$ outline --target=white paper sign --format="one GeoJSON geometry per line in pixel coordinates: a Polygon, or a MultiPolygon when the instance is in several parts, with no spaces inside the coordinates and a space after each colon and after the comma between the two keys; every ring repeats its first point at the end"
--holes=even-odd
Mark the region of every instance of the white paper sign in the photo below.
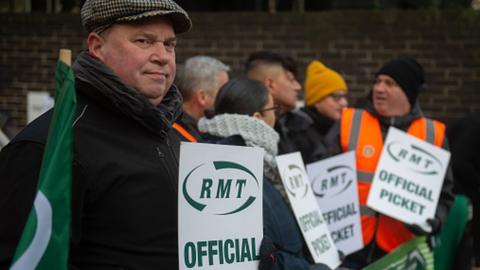
{"type": "Polygon", "coordinates": [[[319,208],[312,191],[304,166],[303,161],[299,152],[283,155],[276,157],[278,168],[288,197],[296,218],[298,224],[315,263],[323,263],[334,269],[340,265],[339,255],[336,247],[331,237],[325,220],[319,208]]]}
{"type": "Polygon", "coordinates": [[[379,212],[399,220],[407,224],[419,224],[425,231],[430,231],[430,227],[426,222],[427,218],[433,218],[435,214],[450,156],[448,151],[423,141],[395,128],[390,127],[373,180],[367,201],[369,207],[379,212]]]}
{"type": "Polygon", "coordinates": [[[27,123],[29,123],[48,110],[53,107],[54,103],[54,99],[50,96],[48,92],[34,91],[29,91],[27,95],[27,123]]]}
{"type": "Polygon", "coordinates": [[[358,194],[355,155],[354,151],[350,151],[333,157],[309,164],[306,166],[312,189],[318,204],[328,225],[332,238],[338,249],[347,255],[363,248],[363,242],[360,219],[360,212],[358,194]]]}
{"type": "Polygon", "coordinates": [[[263,234],[262,196],[263,188],[263,149],[257,148],[195,143],[182,143],[180,150],[179,179],[178,231],[179,247],[179,269],[257,269],[259,258],[259,249],[263,234]]]}

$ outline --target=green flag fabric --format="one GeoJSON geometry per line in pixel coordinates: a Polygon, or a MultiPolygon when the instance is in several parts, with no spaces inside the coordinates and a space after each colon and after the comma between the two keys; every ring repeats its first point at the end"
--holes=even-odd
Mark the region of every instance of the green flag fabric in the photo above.
{"type": "Polygon", "coordinates": [[[48,138],[42,162],[38,185],[38,190],[34,203],[15,253],[10,270],[16,270],[43,269],[47,270],[67,269],[70,238],[71,200],[73,141],[72,128],[76,104],[73,73],[71,67],[58,60],[55,78],[55,106],[49,129],[48,138]]]}
{"type": "Polygon", "coordinates": [[[435,265],[435,270],[446,270],[453,269],[453,266],[459,243],[461,242],[466,226],[469,220],[469,201],[467,197],[462,195],[457,195],[453,205],[450,209],[449,213],[440,233],[435,239],[436,245],[434,249],[435,265]]]}
{"type": "Polygon", "coordinates": [[[433,255],[426,241],[426,236],[417,237],[402,245],[389,254],[372,264],[371,264],[361,270],[411,270],[409,269],[418,270],[434,270],[434,260],[433,255]]]}

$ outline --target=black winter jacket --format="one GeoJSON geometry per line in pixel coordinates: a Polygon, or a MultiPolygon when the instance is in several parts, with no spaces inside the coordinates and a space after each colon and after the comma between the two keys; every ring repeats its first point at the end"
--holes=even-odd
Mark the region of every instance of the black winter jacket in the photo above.
{"type": "Polygon", "coordinates": [[[324,141],[326,135],[332,127],[335,121],[323,116],[317,112],[315,108],[309,107],[304,107],[294,112],[291,117],[285,119],[284,126],[285,124],[287,136],[293,143],[297,151],[300,151],[303,160],[305,164],[308,164],[321,159],[327,155],[327,148],[324,141]]]}
{"type": "Polygon", "coordinates": [[[311,145],[311,142],[314,141],[318,134],[311,128],[314,124],[314,120],[303,110],[293,110],[295,111],[290,111],[278,117],[274,128],[280,136],[280,141],[278,147],[278,154],[285,154],[300,151],[305,163],[310,160],[311,151],[317,147],[317,145],[311,145]]]}
{"type": "MultiPolygon", "coordinates": [[[[70,259],[70,267],[74,269],[178,269],[177,216],[177,183],[179,142],[164,117],[168,112],[173,121],[181,110],[181,96],[174,85],[170,88],[165,99],[175,102],[163,103],[157,108],[148,108],[148,101],[137,102],[135,107],[108,95],[102,95],[90,84],[76,80],[77,101],[77,114],[74,126],[74,152],[72,202],[72,225],[70,259]],[[134,116],[128,113],[132,111],[138,112],[134,116]],[[157,110],[162,113],[150,113],[157,110]]],[[[51,115],[50,111],[28,125],[0,154],[0,216],[4,217],[0,223],[0,270],[8,267],[34,199],[39,170],[51,115]]]]}
{"type": "MultiPolygon", "coordinates": [[[[183,128],[192,136],[199,141],[202,140],[202,136],[200,131],[198,129],[196,120],[184,111],[182,115],[177,119],[176,123],[182,127],[183,128]]],[[[182,141],[189,141],[187,137],[186,139],[180,132],[176,131],[177,134],[182,141]]]]}
{"type": "Polygon", "coordinates": [[[454,191],[458,193],[467,195],[471,200],[473,207],[473,222],[472,226],[473,240],[473,250],[477,266],[480,266],[480,154],[480,113],[473,113],[464,117],[456,122],[451,126],[447,128],[447,134],[451,145],[452,157],[451,156],[453,173],[455,178],[454,191]]]}

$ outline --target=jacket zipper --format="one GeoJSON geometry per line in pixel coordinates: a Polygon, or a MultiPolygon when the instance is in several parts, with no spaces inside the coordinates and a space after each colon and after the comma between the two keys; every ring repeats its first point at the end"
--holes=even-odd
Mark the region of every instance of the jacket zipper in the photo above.
{"type": "MultiPolygon", "coordinates": [[[[178,158],[175,154],[174,151],[172,151],[168,136],[166,136],[166,145],[168,149],[170,156],[173,157],[174,163],[175,164],[172,164],[178,168],[178,158]]],[[[169,181],[173,187],[174,191],[177,192],[178,192],[178,179],[171,179],[173,180],[169,181]]],[[[175,174],[170,166],[164,162],[166,169],[168,172],[171,178],[175,178],[175,174]]],[[[156,150],[160,157],[167,158],[164,153],[163,154],[158,146],[157,145],[156,150]]]]}

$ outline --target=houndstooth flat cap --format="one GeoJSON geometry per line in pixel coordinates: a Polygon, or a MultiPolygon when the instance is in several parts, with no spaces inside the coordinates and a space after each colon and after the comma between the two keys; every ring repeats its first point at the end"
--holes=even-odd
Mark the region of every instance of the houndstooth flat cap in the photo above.
{"type": "Polygon", "coordinates": [[[100,33],[115,23],[133,21],[150,17],[159,16],[166,16],[171,19],[175,33],[179,34],[190,30],[192,23],[186,11],[181,8],[178,4],[171,0],[86,0],[81,9],[81,16],[82,22],[88,33],[93,32],[100,33]]]}

